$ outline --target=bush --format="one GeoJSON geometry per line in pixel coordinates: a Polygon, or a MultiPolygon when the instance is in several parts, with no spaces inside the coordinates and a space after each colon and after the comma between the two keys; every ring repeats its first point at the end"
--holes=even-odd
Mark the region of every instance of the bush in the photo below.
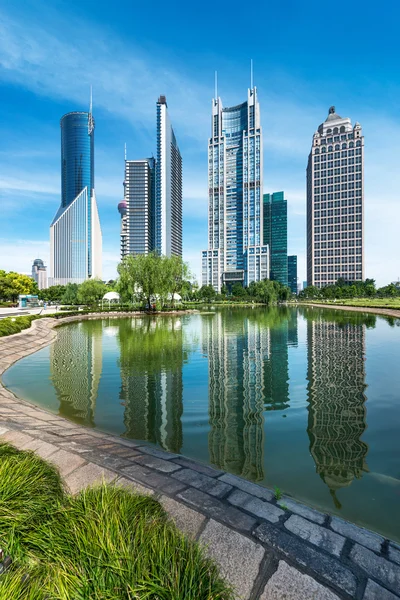
{"type": "Polygon", "coordinates": [[[19,332],[25,329],[30,327],[33,320],[39,318],[39,315],[26,315],[19,317],[14,318],[12,317],[7,317],[0,320],[0,337],[11,335],[19,332]]]}
{"type": "Polygon", "coordinates": [[[228,600],[233,597],[230,589],[220,577],[217,568],[198,545],[184,536],[167,517],[161,505],[151,497],[132,494],[126,489],[111,484],[85,490],[75,497],[65,496],[55,469],[31,453],[4,449],[0,493],[5,495],[5,500],[0,505],[0,539],[5,552],[14,558],[10,571],[0,577],[0,600],[98,599],[107,600],[131,600],[135,598],[187,600],[228,600]],[[15,542],[18,537],[18,548],[15,542]]]}

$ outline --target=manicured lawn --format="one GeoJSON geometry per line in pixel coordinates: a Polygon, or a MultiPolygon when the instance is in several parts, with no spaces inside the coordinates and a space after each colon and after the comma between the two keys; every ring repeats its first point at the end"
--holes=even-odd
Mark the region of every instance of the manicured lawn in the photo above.
{"type": "Polygon", "coordinates": [[[201,548],[181,534],[169,520],[160,504],[151,497],[135,495],[120,487],[104,484],[96,488],[86,490],[75,497],[68,496],[56,469],[30,452],[19,451],[6,444],[0,444],[0,545],[13,560],[10,570],[0,576],[0,600],[110,600],[114,599],[185,600],[227,600],[233,597],[231,591],[220,577],[216,567],[204,554],[201,548]]]}
{"type": "Polygon", "coordinates": [[[339,305],[373,308],[383,308],[400,309],[400,298],[398,297],[396,298],[365,298],[343,299],[337,299],[336,302],[323,300],[316,300],[310,299],[305,302],[339,305]]]}

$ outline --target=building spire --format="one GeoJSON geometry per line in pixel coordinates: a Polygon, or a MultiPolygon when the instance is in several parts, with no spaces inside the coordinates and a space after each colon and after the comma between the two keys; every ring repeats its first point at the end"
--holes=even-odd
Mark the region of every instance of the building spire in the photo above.
{"type": "Polygon", "coordinates": [[[253,80],[253,59],[251,59],[250,62],[250,88],[252,91],[254,83],[253,80]]]}
{"type": "Polygon", "coordinates": [[[93,132],[94,128],[94,123],[92,113],[93,104],[92,99],[92,84],[90,87],[90,102],[89,106],[88,125],[88,133],[89,135],[93,132]]]}
{"type": "Polygon", "coordinates": [[[215,100],[219,99],[218,98],[218,80],[217,71],[215,71],[215,100]]]}
{"type": "Polygon", "coordinates": [[[124,148],[124,158],[126,162],[127,159],[127,145],[125,141],[124,148]]]}

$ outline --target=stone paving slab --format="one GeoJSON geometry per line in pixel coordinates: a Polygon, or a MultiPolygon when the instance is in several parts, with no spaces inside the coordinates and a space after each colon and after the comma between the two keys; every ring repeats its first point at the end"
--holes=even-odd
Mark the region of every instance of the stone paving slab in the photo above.
{"type": "Polygon", "coordinates": [[[396,593],[400,593],[400,566],[390,562],[384,558],[378,556],[371,551],[357,544],[355,544],[351,551],[350,555],[353,561],[364,570],[371,577],[373,577],[381,582],[391,591],[396,593]]]}
{"type": "Polygon", "coordinates": [[[323,514],[311,508],[297,502],[287,496],[283,496],[277,503],[280,507],[285,507],[285,509],[317,523],[321,525],[326,521],[326,515],[323,514]]]}
{"type": "MultiPolygon", "coordinates": [[[[319,598],[329,600],[336,598],[343,600],[400,600],[400,546],[374,533],[335,517],[331,517],[285,496],[278,501],[272,491],[233,475],[150,445],[79,426],[17,398],[0,385],[0,439],[22,448],[30,449],[57,465],[73,493],[104,478],[139,493],[155,495],[178,527],[192,537],[208,543],[209,552],[218,561],[237,594],[250,600],[319,598]]],[[[53,318],[33,322],[32,329],[0,340],[0,356],[4,353],[5,358],[0,360],[0,374],[17,359],[47,345],[57,335],[53,328],[57,323],[53,318]]]]}
{"type": "Polygon", "coordinates": [[[381,551],[384,540],[382,536],[347,522],[336,517],[331,517],[331,527],[334,531],[363,545],[379,553],[381,551]]]}
{"type": "Polygon", "coordinates": [[[264,523],[256,529],[255,534],[260,541],[277,549],[287,557],[302,567],[306,568],[311,576],[316,576],[320,577],[330,584],[340,589],[353,598],[357,588],[357,577],[347,566],[331,556],[317,550],[305,544],[302,539],[278,529],[268,523],[264,523]]]}
{"type": "Polygon", "coordinates": [[[92,486],[103,482],[104,481],[108,483],[116,479],[116,474],[110,471],[92,463],[89,463],[78,468],[69,474],[65,479],[67,485],[71,493],[75,494],[88,486],[92,486]]]}
{"type": "Polygon", "coordinates": [[[200,543],[206,547],[207,553],[210,557],[214,559],[220,568],[222,576],[226,579],[227,582],[234,586],[236,593],[236,597],[246,600],[250,597],[254,581],[258,574],[261,562],[264,556],[265,551],[262,546],[219,523],[211,519],[207,524],[199,539],[200,543]]]}
{"type": "Polygon", "coordinates": [[[339,600],[338,596],[326,587],[317,582],[311,577],[290,566],[284,561],[280,561],[277,570],[268,581],[262,594],[259,600],[339,600]]]}
{"type": "Polygon", "coordinates": [[[167,496],[163,495],[158,499],[171,519],[173,520],[177,527],[191,538],[195,539],[199,532],[204,522],[206,521],[206,517],[200,513],[189,508],[183,504],[167,496]]]}
{"type": "Polygon", "coordinates": [[[58,469],[62,477],[66,477],[68,475],[75,469],[86,463],[80,456],[64,450],[58,450],[57,452],[51,455],[48,459],[48,461],[55,465],[58,469]]]}
{"type": "Polygon", "coordinates": [[[338,557],[339,557],[344,546],[345,538],[327,529],[309,521],[297,515],[292,515],[284,524],[285,528],[316,546],[338,557]]]}
{"type": "Polygon", "coordinates": [[[393,594],[373,581],[369,579],[364,593],[363,600],[395,600],[399,597],[393,594]]]}

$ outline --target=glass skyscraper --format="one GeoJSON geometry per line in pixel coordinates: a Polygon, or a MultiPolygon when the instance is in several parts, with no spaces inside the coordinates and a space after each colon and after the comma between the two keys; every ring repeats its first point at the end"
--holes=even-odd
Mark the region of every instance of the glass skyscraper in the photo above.
{"type": "Polygon", "coordinates": [[[147,254],[155,249],[155,199],[156,187],[155,182],[156,162],[153,158],[138,160],[125,160],[124,200],[123,215],[121,211],[121,203],[117,206],[122,218],[121,241],[121,258],[127,254],[147,254]]]}
{"type": "Polygon", "coordinates": [[[239,282],[245,285],[269,277],[268,247],[263,244],[263,233],[262,229],[263,217],[262,191],[263,183],[263,152],[259,105],[257,97],[256,87],[248,90],[247,101],[234,107],[223,108],[220,97],[212,100],[212,128],[208,146],[209,176],[208,250],[202,251],[202,285],[211,285],[219,292],[223,284],[229,285],[239,282]]]}
{"type": "Polygon", "coordinates": [[[340,278],[349,281],[364,280],[364,183],[363,179],[364,167],[364,140],[360,123],[356,122],[353,128],[350,118],[341,118],[331,106],[327,118],[313,135],[312,146],[308,159],[307,174],[307,283],[318,287],[333,284],[340,278]]]}
{"type": "Polygon", "coordinates": [[[287,201],[284,197],[284,191],[263,195],[263,240],[264,244],[269,246],[270,256],[270,279],[277,281],[286,286],[288,285],[288,267],[287,244],[287,201]]]}
{"type": "Polygon", "coordinates": [[[173,129],[170,120],[165,96],[160,96],[157,105],[157,151],[156,174],[156,200],[155,223],[155,248],[161,255],[168,256],[174,255],[182,256],[182,159],[173,129]]]}
{"type": "Polygon", "coordinates": [[[61,131],[61,204],[50,227],[50,260],[51,284],[80,283],[91,277],[101,278],[102,247],[101,232],[94,187],[94,121],[91,112],[72,112],[63,116],[60,121],[61,131]]]}
{"type": "Polygon", "coordinates": [[[287,256],[288,270],[288,285],[294,295],[298,293],[297,280],[297,255],[287,256]]]}

